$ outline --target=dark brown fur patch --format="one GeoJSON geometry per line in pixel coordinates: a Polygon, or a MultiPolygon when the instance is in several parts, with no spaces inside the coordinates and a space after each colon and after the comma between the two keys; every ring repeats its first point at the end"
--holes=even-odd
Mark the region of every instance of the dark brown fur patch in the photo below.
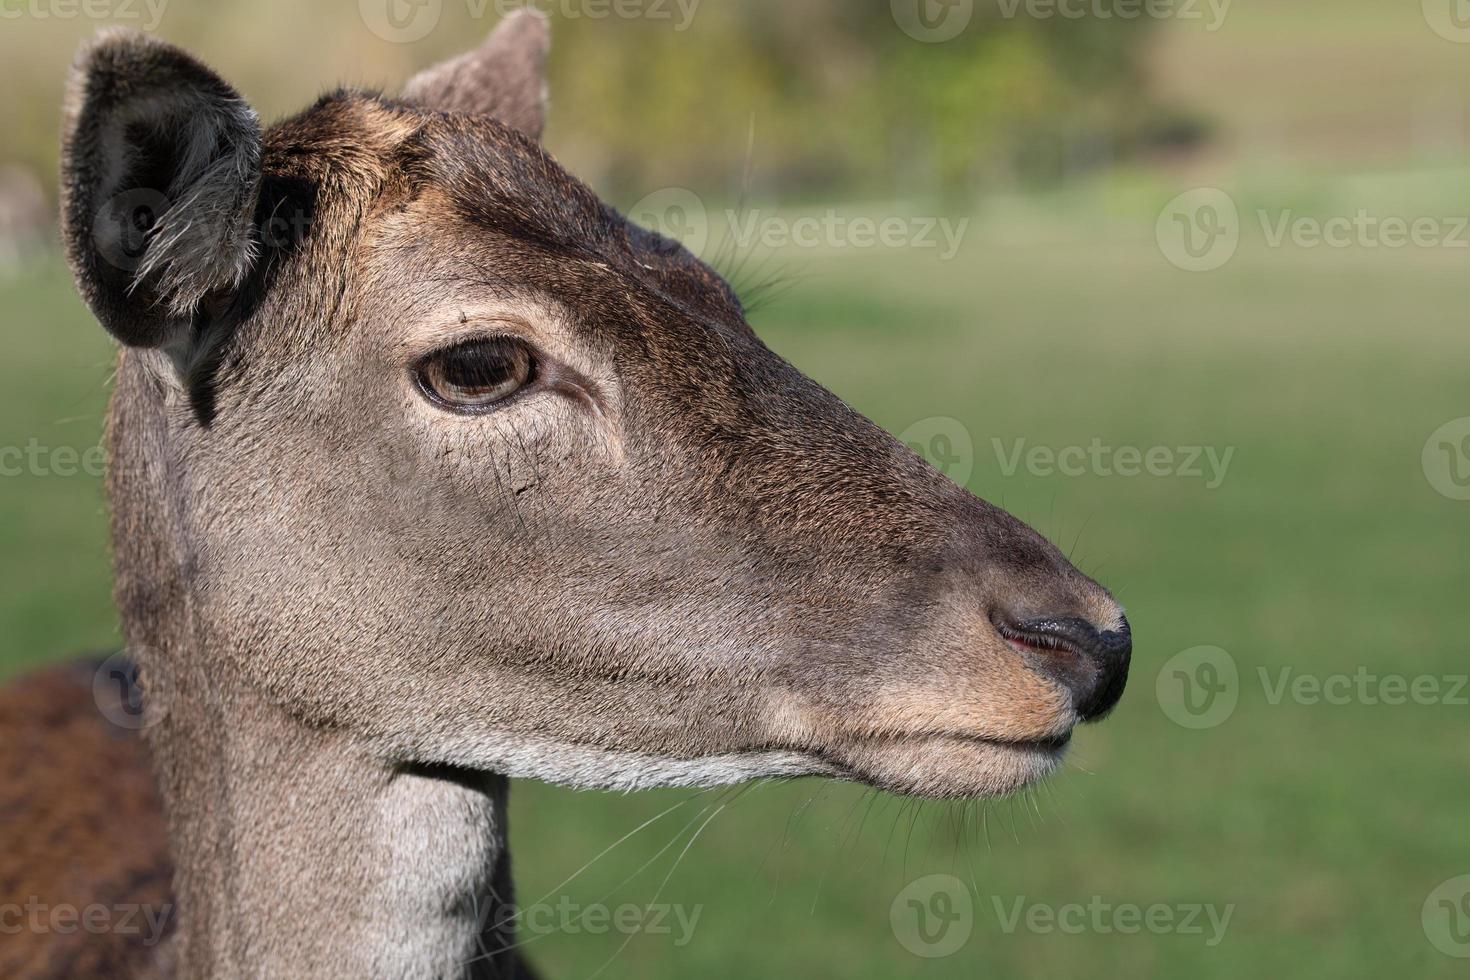
{"type": "Polygon", "coordinates": [[[94,663],[75,663],[43,670],[0,688],[0,826],[5,826],[4,861],[0,874],[0,978],[132,978],[143,975],[165,950],[148,944],[149,929],[139,905],[172,921],[170,893],[171,865],[162,810],[143,740],[134,732],[110,723],[93,697],[94,663]],[[54,921],[51,910],[70,908],[81,914],[90,906],[106,907],[108,930],[101,932],[54,921]]]}

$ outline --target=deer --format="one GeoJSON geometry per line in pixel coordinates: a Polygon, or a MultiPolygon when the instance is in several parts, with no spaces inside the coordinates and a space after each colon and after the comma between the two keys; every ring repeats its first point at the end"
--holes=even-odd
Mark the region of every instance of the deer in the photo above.
{"type": "Polygon", "coordinates": [[[508,15],[479,47],[415,75],[396,96],[344,88],[268,128],[229,83],[188,53],[147,34],[108,28],[83,47],[69,77],[62,150],[62,238],[81,298],[119,347],[105,433],[114,592],[131,681],[99,683],[95,663],[62,663],[10,682],[0,694],[1,806],[11,842],[0,851],[0,902],[166,908],[164,936],[146,943],[138,930],[6,929],[0,960],[5,977],[532,977],[515,937],[506,811],[509,780],[523,778],[588,789],[702,788],[815,776],[931,800],[1008,795],[1055,772],[1076,726],[1107,716],[1123,695],[1133,643],[1122,606],[1036,530],[968,491],[766,347],[725,279],[675,241],[630,222],[562,168],[542,146],[549,25],[541,14],[508,15]],[[117,709],[141,697],[141,723],[117,709]]]}

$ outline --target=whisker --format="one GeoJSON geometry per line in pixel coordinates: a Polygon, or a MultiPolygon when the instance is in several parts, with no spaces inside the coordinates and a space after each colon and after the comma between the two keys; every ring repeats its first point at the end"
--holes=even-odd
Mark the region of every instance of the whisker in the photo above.
{"type": "MultiPolygon", "coordinates": [[[[676,859],[648,904],[649,908],[657,904],[665,888],[690,850],[703,832],[723,811],[743,794],[738,790],[733,799],[720,805],[694,833],[676,859]]],[[[595,980],[627,947],[637,933],[631,930],[616,950],[587,980],[595,980]]]]}
{"type": "MultiPolygon", "coordinates": [[[[531,904],[539,905],[565,888],[613,850],[640,832],[688,803],[712,792],[713,788],[702,790],[686,797],[635,827],[609,845],[568,877],[550,890],[540,900],[531,904]]],[[[518,912],[511,920],[520,917],[518,912]]]]}
{"type": "MultiPolygon", "coordinates": [[[[711,803],[699,811],[692,819],[676,832],[670,840],[636,870],[602,895],[577,917],[572,920],[570,924],[580,923],[594,908],[601,907],[609,897],[638,876],[667,852],[702,815],[710,810],[716,803],[711,803]]],[[[489,954],[491,958],[532,944],[555,934],[555,932],[547,932],[506,946],[489,954]]],[[[718,789],[728,790],[730,787],[711,787],[677,804],[653,820],[657,820],[678,806],[718,789]]],[[[544,903],[556,891],[554,890],[535,903],[531,907],[544,903]]],[[[524,913],[518,911],[515,915],[508,918],[506,922],[513,922],[524,913]]],[[[471,960],[467,965],[471,965],[477,960],[471,960]]]]}

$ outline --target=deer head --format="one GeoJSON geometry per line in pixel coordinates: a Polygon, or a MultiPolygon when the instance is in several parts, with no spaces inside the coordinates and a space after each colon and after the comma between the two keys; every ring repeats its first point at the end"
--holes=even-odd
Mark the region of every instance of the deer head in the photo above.
{"type": "Polygon", "coordinates": [[[230,85],[186,54],[138,33],[104,32],[73,70],[63,162],[65,244],[83,297],[122,347],[108,433],[117,604],[148,695],[150,743],[170,820],[182,921],[181,972],[396,975],[449,975],[477,933],[461,912],[480,894],[504,894],[502,778],[519,775],[590,788],[721,784],[762,776],[832,775],[911,795],[967,798],[1011,791],[1053,770],[1075,725],[1109,712],[1125,685],[1129,628],[1115,601],[1023,522],[974,497],[761,344],[727,283],[679,245],[632,225],[559,167],[540,145],[546,21],[524,13],[506,20],[481,49],[418,76],[398,98],[343,91],[266,130],[230,85]],[[310,928],[317,909],[340,909],[353,928],[310,928]]]}
{"type": "Polygon", "coordinates": [[[370,755],[397,763],[453,766],[593,787],[714,784],[758,776],[824,774],[934,798],[1009,792],[1053,769],[1075,724],[1104,715],[1120,697],[1129,661],[1129,629],[1116,602],[1030,527],[967,492],[761,344],[730,287],[693,254],[624,220],[542,150],[544,19],[514,16],[479,50],[414,78],[399,99],[342,91],[264,132],[241,96],[189,55],[140,34],[106,33],[84,53],[74,74],[64,168],[66,242],[82,295],[124,348],[110,435],[119,599],[128,637],[159,676],[186,654],[193,670],[238,680],[300,725],[346,733],[370,755]]]}

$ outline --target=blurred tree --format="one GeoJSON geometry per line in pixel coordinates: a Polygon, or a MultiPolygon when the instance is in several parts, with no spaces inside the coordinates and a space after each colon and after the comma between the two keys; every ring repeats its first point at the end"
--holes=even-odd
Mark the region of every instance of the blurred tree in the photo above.
{"type": "MultiPolygon", "coordinates": [[[[1150,28],[1147,18],[1032,16],[1025,0],[974,0],[974,13],[951,40],[924,44],[901,30],[894,7],[923,0],[538,0],[554,17],[552,144],[574,169],[617,198],[677,183],[734,196],[753,178],[768,190],[962,194],[989,183],[1050,182],[1122,155],[1155,118],[1140,68],[1150,28]]],[[[164,7],[157,32],[213,61],[269,116],[301,106],[316,91],[341,81],[392,88],[414,68],[459,50],[487,31],[511,0],[442,0],[440,17],[429,36],[410,44],[392,44],[370,33],[353,2],[322,5],[263,0],[247,5],[220,0],[179,0],[164,7]]],[[[0,101],[1,160],[24,163],[53,185],[61,82],[75,45],[102,23],[32,16],[5,20],[0,42],[10,98],[0,101]]]]}
{"type": "Polygon", "coordinates": [[[978,0],[969,25],[945,43],[920,43],[899,29],[890,0],[743,0],[739,4],[704,2],[689,31],[651,30],[646,23],[571,21],[560,27],[553,69],[559,93],[575,93],[572,102],[557,105],[556,131],[598,148],[600,174],[612,188],[673,182],[694,172],[738,188],[745,175],[744,147],[752,128],[762,179],[798,189],[811,185],[958,192],[988,180],[1055,180],[1077,168],[1124,154],[1151,115],[1140,64],[1149,29],[1146,19],[1029,17],[1024,4],[978,0]]]}

